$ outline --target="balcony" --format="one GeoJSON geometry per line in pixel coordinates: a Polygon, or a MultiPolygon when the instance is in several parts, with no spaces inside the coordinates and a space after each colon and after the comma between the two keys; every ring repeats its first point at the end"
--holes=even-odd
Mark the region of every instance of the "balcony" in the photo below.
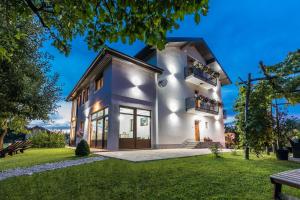
{"type": "Polygon", "coordinates": [[[186,81],[196,85],[201,85],[201,87],[203,87],[207,89],[209,89],[213,88],[217,86],[217,79],[219,78],[220,74],[212,69],[208,66],[203,64],[198,60],[190,56],[188,56],[187,59],[187,66],[184,70],[185,78],[186,81]]]}
{"type": "Polygon", "coordinates": [[[186,99],[186,109],[188,113],[199,113],[204,115],[202,116],[214,116],[219,114],[219,107],[218,103],[212,103],[209,101],[206,102],[197,98],[193,97],[191,97],[186,99]]]}

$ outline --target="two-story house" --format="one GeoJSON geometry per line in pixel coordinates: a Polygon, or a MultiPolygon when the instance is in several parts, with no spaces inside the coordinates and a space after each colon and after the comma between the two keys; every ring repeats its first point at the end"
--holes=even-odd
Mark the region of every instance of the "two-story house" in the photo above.
{"type": "Polygon", "coordinates": [[[224,120],[221,93],[221,86],[231,83],[230,79],[202,38],[169,38],[165,49],[161,51],[153,47],[147,46],[140,51],[133,57],[109,48],[104,49],[95,59],[86,71],[67,98],[68,101],[72,101],[71,127],[70,137],[71,145],[76,145],[83,137],[93,148],[102,148],[110,150],[127,149],[162,148],[172,148],[181,147],[189,141],[196,143],[201,143],[210,140],[224,145],[225,141],[224,134],[224,120]]]}

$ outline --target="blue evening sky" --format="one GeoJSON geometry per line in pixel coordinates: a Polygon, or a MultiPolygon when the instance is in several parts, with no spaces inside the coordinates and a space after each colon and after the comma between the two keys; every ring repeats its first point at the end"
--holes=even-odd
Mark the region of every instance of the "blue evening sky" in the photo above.
{"type": "MultiPolygon", "coordinates": [[[[250,71],[255,76],[262,76],[259,74],[258,61],[263,60],[265,64],[270,65],[274,64],[283,60],[289,51],[294,51],[300,47],[300,1],[296,0],[280,1],[282,0],[251,0],[245,1],[235,0],[223,1],[211,0],[208,16],[201,18],[200,24],[196,25],[192,16],[186,16],[185,20],[180,23],[180,28],[168,34],[168,36],[179,37],[203,37],[206,41],[233,82],[233,84],[222,88],[223,99],[228,115],[228,121],[232,121],[234,114],[232,107],[237,94],[237,88],[235,84],[239,76],[245,79],[250,71]]],[[[54,56],[52,63],[54,71],[60,73],[60,83],[63,84],[63,97],[65,98],[74,86],[91,62],[95,57],[97,53],[89,50],[82,38],[78,38],[72,42],[72,49],[71,54],[67,57],[61,54],[47,42],[43,48],[54,56]]],[[[61,127],[69,126],[70,114],[70,105],[62,101],[61,106],[57,114],[53,115],[53,122],[48,124],[48,126],[61,127]]],[[[133,55],[145,45],[141,42],[137,42],[132,45],[124,44],[120,43],[108,44],[111,47],[127,54],[133,55]]],[[[300,117],[300,106],[289,107],[289,113],[300,117]]]]}

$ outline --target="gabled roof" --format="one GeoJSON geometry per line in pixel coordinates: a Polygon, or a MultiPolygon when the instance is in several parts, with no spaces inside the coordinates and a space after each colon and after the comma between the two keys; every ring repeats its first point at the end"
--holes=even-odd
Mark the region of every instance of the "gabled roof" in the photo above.
{"type": "MultiPolygon", "coordinates": [[[[229,77],[225,70],[223,68],[220,63],[212,52],[203,38],[199,37],[168,37],[167,40],[167,45],[175,45],[181,48],[181,49],[190,44],[193,44],[197,50],[198,50],[205,60],[207,64],[214,63],[212,62],[217,62],[221,68],[225,75],[227,80],[228,84],[231,84],[232,82],[229,77]]],[[[149,46],[146,46],[137,53],[134,57],[139,59],[142,60],[147,59],[148,55],[151,54],[156,51],[156,48],[148,45],[149,46]]]]}
{"type": "Polygon", "coordinates": [[[70,101],[72,99],[72,95],[76,92],[87,77],[90,73],[97,65],[100,61],[106,58],[116,57],[120,59],[128,61],[146,69],[152,71],[156,73],[162,73],[163,71],[164,70],[160,68],[147,63],[137,58],[135,58],[108,47],[105,47],[97,56],[90,65],[85,72],[66,99],[68,101],[70,101]]]}

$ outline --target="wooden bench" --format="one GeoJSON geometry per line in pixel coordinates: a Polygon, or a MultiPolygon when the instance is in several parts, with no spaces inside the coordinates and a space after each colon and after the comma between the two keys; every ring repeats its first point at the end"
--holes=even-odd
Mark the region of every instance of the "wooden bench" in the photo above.
{"type": "Polygon", "coordinates": [[[27,149],[31,147],[31,141],[19,141],[17,142],[16,142],[3,149],[0,150],[0,157],[5,157],[6,155],[7,154],[11,156],[14,154],[17,154],[19,150],[22,153],[27,149]]]}
{"type": "Polygon", "coordinates": [[[287,199],[292,200],[300,199],[293,197],[281,194],[282,186],[282,185],[286,185],[292,187],[300,189],[300,169],[296,169],[296,170],[287,171],[276,174],[270,176],[271,182],[273,185],[274,183],[274,189],[273,198],[277,200],[287,199]]]}

